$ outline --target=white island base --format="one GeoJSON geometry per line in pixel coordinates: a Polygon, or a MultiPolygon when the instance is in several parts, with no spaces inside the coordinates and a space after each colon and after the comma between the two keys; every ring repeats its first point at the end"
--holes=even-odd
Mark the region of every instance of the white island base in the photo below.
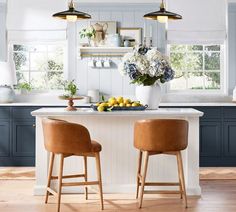
{"type": "MultiPolygon", "coordinates": [[[[92,111],[91,109],[80,109],[74,112],[68,112],[61,108],[43,108],[32,112],[32,116],[36,116],[36,184],[34,190],[34,195],[44,195],[46,190],[47,174],[49,155],[45,150],[44,146],[42,126],[42,118],[47,117],[59,119],[75,123],[79,123],[85,126],[89,129],[92,139],[96,140],[102,145],[101,160],[103,187],[104,193],[135,193],[136,187],[136,178],[138,154],[138,150],[133,147],[133,130],[135,121],[142,119],[183,119],[189,121],[189,144],[187,149],[182,152],[187,192],[188,195],[201,195],[201,189],[199,183],[199,118],[203,113],[194,109],[175,109],[173,108],[169,109],[149,110],[145,111],[107,112],[101,113],[92,111]]],[[[177,169],[177,163],[174,156],[164,155],[152,156],[148,167],[147,181],[158,182],[156,181],[167,182],[178,182],[177,169]]],[[[74,174],[83,172],[83,160],[78,157],[71,157],[65,160],[64,174],[74,174]]],[[[96,173],[95,162],[93,158],[88,158],[88,177],[90,181],[96,179],[96,173]]],[[[74,187],[67,187],[63,192],[83,192],[84,188],[74,187]]],[[[54,171],[56,175],[58,165],[57,160],[54,166],[54,171]]],[[[159,188],[162,189],[173,189],[173,187],[169,188],[159,188]]],[[[151,187],[148,189],[158,189],[158,187],[153,188],[151,187]]]]}

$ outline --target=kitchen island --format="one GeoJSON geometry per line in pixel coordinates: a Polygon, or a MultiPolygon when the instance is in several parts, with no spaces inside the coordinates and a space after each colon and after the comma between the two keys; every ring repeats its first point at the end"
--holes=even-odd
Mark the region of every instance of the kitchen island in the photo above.
{"type": "MultiPolygon", "coordinates": [[[[69,113],[62,108],[42,108],[31,113],[36,117],[36,184],[34,190],[34,195],[44,195],[46,186],[49,157],[44,147],[42,125],[42,118],[46,117],[64,120],[75,123],[79,123],[86,126],[90,130],[91,138],[99,142],[102,146],[101,159],[104,193],[128,193],[135,192],[136,182],[137,162],[138,152],[133,146],[133,132],[134,122],[141,119],[160,119],[164,118],[171,119],[183,119],[189,121],[189,144],[187,149],[182,152],[185,173],[187,192],[188,195],[201,195],[201,189],[199,183],[199,117],[203,116],[202,112],[189,108],[166,108],[157,110],[135,111],[127,111],[105,112],[102,113],[96,112],[91,109],[80,109],[69,113]]],[[[170,181],[177,182],[177,165],[174,157],[167,155],[162,155],[151,157],[148,172],[147,181],[161,181],[166,182],[170,181]]],[[[72,157],[65,160],[65,167],[64,174],[74,174],[83,171],[83,165],[82,160],[77,157],[72,157]]],[[[94,170],[95,160],[89,158],[88,163],[88,176],[91,180],[96,179],[96,174],[94,170]]],[[[64,192],[73,192],[84,191],[81,188],[65,188],[64,192]]],[[[57,171],[57,163],[55,163],[55,171],[57,171]]]]}

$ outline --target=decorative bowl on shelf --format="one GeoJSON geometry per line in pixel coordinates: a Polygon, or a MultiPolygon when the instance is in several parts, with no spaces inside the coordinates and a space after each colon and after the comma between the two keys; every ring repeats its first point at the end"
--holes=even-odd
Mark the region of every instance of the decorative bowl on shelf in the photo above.
{"type": "Polygon", "coordinates": [[[84,98],[85,97],[77,96],[72,96],[74,97],[64,95],[63,96],[59,96],[59,98],[63,100],[67,100],[68,102],[68,106],[64,109],[67,111],[76,111],[77,109],[74,105],[74,100],[80,100],[84,98]]]}

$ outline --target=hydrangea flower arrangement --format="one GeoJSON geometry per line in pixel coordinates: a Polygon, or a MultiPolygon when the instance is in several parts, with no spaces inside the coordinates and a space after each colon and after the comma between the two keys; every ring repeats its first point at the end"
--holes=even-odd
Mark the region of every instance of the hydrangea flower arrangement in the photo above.
{"type": "Polygon", "coordinates": [[[123,57],[122,61],[119,65],[118,69],[122,75],[127,75],[131,78],[131,83],[140,85],[149,86],[150,86],[154,84],[159,80],[162,84],[163,83],[167,82],[173,79],[175,74],[174,70],[171,67],[168,58],[162,54],[156,49],[154,48],[150,48],[143,46],[139,46],[138,48],[134,48],[133,52],[128,53],[123,57]]]}

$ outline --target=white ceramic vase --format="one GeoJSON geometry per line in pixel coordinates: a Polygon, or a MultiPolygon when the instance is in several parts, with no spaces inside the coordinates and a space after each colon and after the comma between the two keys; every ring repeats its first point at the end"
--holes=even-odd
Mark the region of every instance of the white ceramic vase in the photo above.
{"type": "Polygon", "coordinates": [[[136,86],[136,96],[137,100],[141,102],[144,105],[148,105],[148,109],[149,109],[153,110],[158,109],[161,99],[161,86],[157,83],[151,86],[146,86],[140,85],[136,86]]]}

